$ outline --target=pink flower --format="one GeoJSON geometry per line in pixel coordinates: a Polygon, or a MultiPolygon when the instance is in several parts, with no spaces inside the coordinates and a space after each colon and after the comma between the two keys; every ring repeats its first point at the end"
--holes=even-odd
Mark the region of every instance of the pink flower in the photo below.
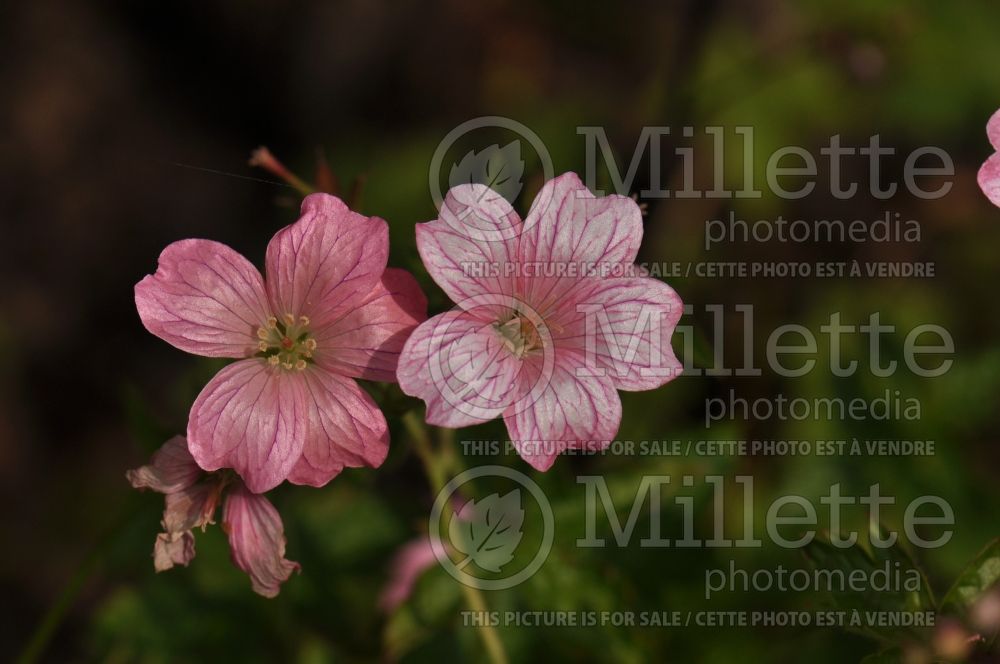
{"type": "Polygon", "coordinates": [[[204,471],[232,467],[242,477],[250,491],[261,494],[288,478],[291,483],[322,486],[345,467],[380,466],[388,452],[388,428],[381,410],[354,378],[395,382],[395,368],[403,342],[415,325],[426,318],[426,300],[412,276],[403,270],[387,269],[388,227],[384,220],[351,212],[337,197],[315,193],[303,199],[301,219],[278,232],[268,245],[266,259],[267,282],[249,261],[225,245],[207,240],[181,240],[170,245],[160,254],[157,272],[135,285],[136,306],[146,329],[180,349],[203,356],[241,358],[221,370],[204,388],[191,408],[187,432],[191,454],[204,471]]]}
{"type": "Polygon", "coordinates": [[[682,302],[670,286],[648,276],[634,264],[642,236],[641,212],[633,200],[618,195],[595,198],[572,172],[545,183],[523,223],[507,201],[483,185],[464,185],[450,189],[436,220],[417,226],[417,246],[428,272],[458,306],[421,324],[405,344],[397,373],[402,391],[426,401],[428,423],[449,427],[468,426],[502,416],[510,436],[522,457],[538,470],[548,470],[561,450],[582,448],[601,449],[618,433],[622,407],[616,390],[638,391],[656,388],[681,373],[669,341],[682,311],[682,302]]]}
{"type": "Polygon", "coordinates": [[[1000,206],[1000,109],[990,119],[987,124],[987,133],[989,140],[996,152],[985,161],[978,173],[978,183],[987,198],[995,205],[1000,206]]]}
{"type": "Polygon", "coordinates": [[[150,464],[127,472],[127,477],[134,488],[149,489],[165,494],[165,512],[161,523],[165,532],[158,534],[154,547],[154,567],[159,573],[176,565],[186,566],[196,556],[193,529],[214,523],[214,514],[225,492],[222,527],[228,536],[233,562],[250,576],[254,591],[266,597],[276,597],[282,583],[301,567],[298,563],[285,559],[285,538],[281,519],[273,505],[261,495],[252,493],[237,479],[220,474],[204,474],[189,452],[187,442],[183,436],[176,436],[166,442],[153,456],[150,464]]]}
{"type": "Polygon", "coordinates": [[[428,536],[421,536],[403,545],[393,558],[390,568],[390,578],[383,590],[378,603],[384,612],[389,613],[393,611],[409,598],[417,581],[422,573],[435,565],[436,559],[434,548],[428,536]]]}

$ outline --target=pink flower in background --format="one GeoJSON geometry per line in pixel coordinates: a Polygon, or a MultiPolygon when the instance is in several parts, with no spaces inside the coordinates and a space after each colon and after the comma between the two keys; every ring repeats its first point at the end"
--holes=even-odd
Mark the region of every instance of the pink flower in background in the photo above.
{"type": "Polygon", "coordinates": [[[523,458],[538,470],[548,470],[561,450],[604,447],[616,435],[622,415],[617,390],[642,391],[660,386],[681,373],[669,341],[682,311],[682,301],[668,285],[647,276],[634,265],[642,236],[641,211],[632,199],[620,196],[594,197],[574,173],[565,174],[545,184],[523,223],[506,200],[481,184],[463,185],[450,189],[436,220],[416,226],[418,249],[429,274],[458,306],[421,324],[406,342],[397,373],[402,391],[426,401],[428,423],[449,427],[469,426],[503,416],[509,435],[523,458]]]}
{"type": "Polygon", "coordinates": [[[390,566],[390,579],[383,589],[379,602],[380,606],[384,612],[389,613],[393,611],[409,598],[417,581],[422,573],[435,565],[436,559],[434,549],[428,536],[422,536],[403,545],[395,555],[390,566]]]}
{"type": "Polygon", "coordinates": [[[386,268],[389,228],[384,220],[351,212],[337,197],[316,193],[303,199],[301,219],[277,233],[266,249],[266,282],[250,262],[224,244],[195,238],[172,243],[160,254],[157,272],[146,277],[135,287],[136,307],[147,330],[182,350],[202,356],[240,358],[220,371],[204,388],[191,408],[187,432],[191,454],[203,470],[234,468],[252,492],[261,493],[288,479],[291,483],[323,486],[345,467],[380,466],[388,451],[388,428],[381,410],[354,378],[394,382],[398,355],[409,332],[426,317],[426,299],[410,273],[386,268]]]}
{"type": "Polygon", "coordinates": [[[127,477],[134,488],[149,489],[165,494],[165,510],[161,524],[166,532],[158,534],[154,547],[154,566],[159,573],[176,565],[186,566],[195,556],[194,529],[212,524],[218,504],[224,501],[222,528],[228,536],[233,562],[250,577],[254,591],[266,597],[275,597],[292,572],[300,569],[299,564],[285,559],[285,540],[282,522],[275,508],[264,496],[252,493],[237,479],[228,482],[226,476],[205,474],[190,454],[184,437],[176,436],[166,442],[153,456],[149,465],[128,471],[127,477]]]}
{"type": "Polygon", "coordinates": [[[1000,109],[990,119],[987,124],[987,134],[992,145],[996,152],[985,161],[978,173],[978,183],[987,198],[995,205],[1000,206],[1000,109]]]}

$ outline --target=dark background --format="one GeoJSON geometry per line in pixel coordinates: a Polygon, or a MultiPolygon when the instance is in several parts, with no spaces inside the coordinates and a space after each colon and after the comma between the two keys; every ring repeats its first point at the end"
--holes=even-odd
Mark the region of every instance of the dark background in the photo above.
{"type": "MultiPolygon", "coordinates": [[[[181,354],[144,331],[135,312],[131,286],[154,267],[159,250],[175,239],[205,236],[229,244],[259,264],[272,232],[295,219],[296,192],[246,163],[251,150],[262,143],[307,178],[320,146],[343,181],[367,176],[359,209],[391,221],[392,263],[412,270],[427,288],[435,314],[447,304],[423,272],[413,247],[413,224],[435,217],[426,174],[433,149],[450,128],[479,115],[505,115],[525,123],[544,138],[559,171],[584,171],[580,125],[604,126],[624,167],[644,125],[755,125],[763,155],[769,146],[799,144],[817,152],[835,132],[859,146],[874,132],[904,153],[923,145],[941,145],[956,161],[953,191],[942,200],[835,201],[821,191],[801,202],[649,201],[643,257],[648,260],[702,260],[702,222],[733,207],[743,217],[878,218],[888,209],[920,220],[924,233],[919,245],[780,246],[740,245],[720,248],[708,258],[933,260],[939,268],[935,280],[761,282],[693,279],[670,281],[696,312],[685,321],[699,329],[711,322],[703,304],[754,302],[761,337],[783,322],[821,325],[835,309],[858,321],[874,310],[907,326],[934,321],[951,330],[959,350],[954,370],[937,381],[815,378],[807,380],[685,378],[657,392],[625,396],[624,437],[703,437],[703,400],[735,387],[742,395],[878,395],[886,388],[907,390],[925,400],[922,423],[873,425],[864,431],[770,422],[734,423],[714,437],[872,435],[937,438],[941,452],[932,459],[707,461],[696,469],[754,471],[767,494],[793,491],[809,495],[838,480],[861,490],[878,480],[901,496],[937,493],[951,501],[960,520],[952,543],[922,560],[940,591],[997,531],[997,399],[1000,374],[995,301],[997,214],[975,187],[975,170],[989,151],[982,127],[1000,101],[1000,10],[994,3],[718,1],[712,2],[293,2],[143,3],[42,0],[5,7],[0,29],[2,271],[0,313],[0,484],[6,540],[0,563],[5,618],[0,622],[0,652],[16,653],[43,623],[52,660],[163,661],[204,657],[360,661],[389,656],[479,658],[474,634],[457,626],[457,593],[446,577],[431,578],[413,612],[417,626],[380,616],[374,601],[394,549],[419,532],[431,495],[395,421],[393,452],[383,471],[358,471],[320,491],[280,489],[276,500],[289,527],[289,554],[306,568],[273,603],[258,599],[228,563],[220,532],[199,536],[199,555],[191,568],[154,577],[148,558],[159,509],[158,497],[133,494],[123,479],[167,434],[182,431],[191,399],[217,365],[181,354]]],[[[567,637],[557,630],[504,635],[513,654],[628,661],[656,655],[684,660],[845,661],[876,649],[877,643],[834,630],[641,632],[609,629],[567,637]]],[[[494,598],[505,608],[698,608],[704,553],[630,550],[579,559],[544,584],[494,598]]],[[[571,460],[540,480],[554,494],[573,489],[573,470],[585,468],[624,478],[685,468],[635,459],[571,460]]],[[[726,598],[729,608],[810,604],[810,597],[743,596],[726,598]]],[[[763,552],[749,564],[773,565],[785,552],[763,552]]],[[[503,429],[486,427],[458,437],[501,437],[503,429]]],[[[857,162],[847,172],[864,183],[866,165],[857,162]]],[[[675,162],[665,165],[665,181],[677,178],[675,162]]]]}

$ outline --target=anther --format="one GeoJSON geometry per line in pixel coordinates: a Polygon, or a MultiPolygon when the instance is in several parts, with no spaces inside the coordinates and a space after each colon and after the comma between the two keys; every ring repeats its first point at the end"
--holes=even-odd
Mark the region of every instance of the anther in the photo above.
{"type": "Polygon", "coordinates": [[[310,320],[308,316],[302,315],[299,318],[299,322],[301,326],[307,326],[310,324],[310,320]]]}
{"type": "Polygon", "coordinates": [[[286,313],[283,317],[284,322],[286,326],[290,326],[294,325],[295,321],[295,317],[290,313],[286,313]]]}
{"type": "Polygon", "coordinates": [[[311,338],[305,340],[303,344],[304,348],[308,351],[312,351],[316,349],[317,343],[315,339],[311,338]]]}
{"type": "Polygon", "coordinates": [[[266,341],[261,340],[258,344],[258,347],[259,351],[264,352],[268,351],[269,346],[266,341]]]}
{"type": "Polygon", "coordinates": [[[299,359],[295,364],[295,369],[299,371],[301,371],[305,369],[307,365],[306,361],[302,359],[299,359]]]}
{"type": "Polygon", "coordinates": [[[282,364],[283,368],[288,369],[290,369],[289,370],[293,368],[293,364],[290,362],[283,362],[282,364]]]}
{"type": "Polygon", "coordinates": [[[268,358],[268,363],[273,366],[277,366],[279,363],[279,358],[277,355],[273,355],[268,358]]]}
{"type": "Polygon", "coordinates": [[[269,332],[263,327],[259,327],[256,333],[258,338],[262,340],[266,340],[269,336],[269,332]]]}
{"type": "Polygon", "coordinates": [[[271,316],[267,318],[266,324],[268,329],[275,329],[277,325],[277,317],[271,316]]]}

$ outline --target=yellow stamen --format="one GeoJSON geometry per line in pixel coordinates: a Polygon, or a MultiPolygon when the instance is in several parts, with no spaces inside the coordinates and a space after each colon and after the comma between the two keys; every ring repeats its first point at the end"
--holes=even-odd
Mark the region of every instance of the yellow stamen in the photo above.
{"type": "Polygon", "coordinates": [[[286,326],[290,326],[294,325],[295,321],[295,317],[290,313],[286,313],[283,317],[284,322],[286,326]]]}
{"type": "Polygon", "coordinates": [[[268,329],[275,329],[277,325],[277,318],[273,316],[269,316],[266,322],[268,329]]]}
{"type": "Polygon", "coordinates": [[[268,358],[268,363],[273,366],[277,366],[278,365],[280,360],[279,359],[277,355],[273,355],[268,358]]]}
{"type": "Polygon", "coordinates": [[[267,343],[267,342],[262,340],[258,343],[258,347],[259,351],[263,352],[267,351],[269,347],[267,343]]]}
{"type": "Polygon", "coordinates": [[[302,359],[299,359],[295,364],[295,369],[299,371],[301,371],[305,369],[307,365],[306,361],[302,359]]]}
{"type": "Polygon", "coordinates": [[[269,336],[269,332],[262,327],[258,328],[256,333],[258,338],[262,340],[266,340],[269,336]]]}
{"type": "Polygon", "coordinates": [[[307,351],[312,351],[316,349],[317,343],[315,339],[309,338],[304,341],[303,345],[307,351]]]}
{"type": "Polygon", "coordinates": [[[310,324],[310,320],[307,316],[303,315],[302,314],[299,318],[299,322],[301,326],[307,326],[310,324]]]}

